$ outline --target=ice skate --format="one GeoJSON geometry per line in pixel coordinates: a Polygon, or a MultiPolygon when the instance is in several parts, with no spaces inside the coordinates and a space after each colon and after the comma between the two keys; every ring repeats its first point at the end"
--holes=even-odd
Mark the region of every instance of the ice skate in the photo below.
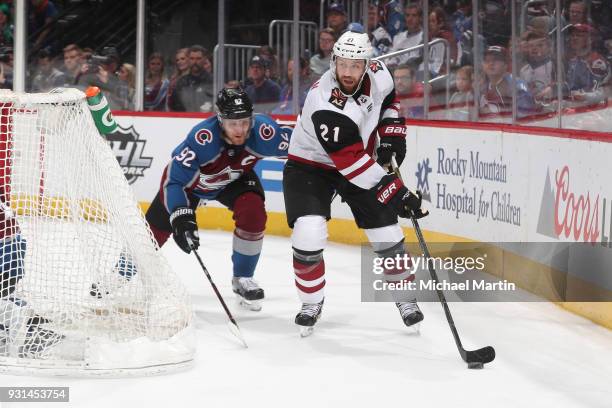
{"type": "Polygon", "coordinates": [[[64,338],[64,336],[51,330],[44,328],[40,325],[48,322],[48,320],[40,317],[35,317],[30,320],[23,344],[19,348],[19,358],[40,358],[53,347],[60,343],[64,338]]]}
{"type": "Polygon", "coordinates": [[[132,262],[124,255],[122,255],[113,270],[111,276],[107,277],[108,281],[100,281],[93,283],[90,288],[90,296],[100,299],[109,296],[127,284],[136,274],[136,268],[132,262]]]}
{"type": "Polygon", "coordinates": [[[415,299],[407,302],[396,302],[396,305],[399,311],[403,321],[406,326],[411,328],[418,333],[420,328],[420,322],[424,319],[424,315],[420,310],[415,299]]]}
{"type": "Polygon", "coordinates": [[[90,295],[95,298],[100,299],[111,296],[124,286],[128,284],[129,280],[123,276],[119,275],[115,275],[110,277],[105,281],[99,281],[91,284],[90,291],[90,295]]]}
{"type": "Polygon", "coordinates": [[[311,335],[314,330],[314,326],[320,317],[321,316],[324,299],[319,303],[303,303],[300,312],[296,315],[295,319],[295,323],[300,327],[300,333],[301,337],[306,337],[311,335]]]}
{"type": "Polygon", "coordinates": [[[260,311],[262,308],[262,301],[264,298],[264,291],[253,278],[243,277],[234,277],[232,280],[232,285],[233,291],[237,296],[240,306],[252,311],[260,311]]]}

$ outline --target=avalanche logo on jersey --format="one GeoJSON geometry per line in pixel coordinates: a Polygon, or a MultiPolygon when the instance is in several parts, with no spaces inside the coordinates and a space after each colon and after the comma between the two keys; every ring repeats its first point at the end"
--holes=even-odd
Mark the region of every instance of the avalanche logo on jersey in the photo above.
{"type": "Polygon", "coordinates": [[[259,136],[265,141],[271,140],[275,135],[275,128],[271,125],[263,123],[259,128],[259,136]]]}
{"type": "Polygon", "coordinates": [[[379,61],[375,60],[371,60],[369,64],[369,69],[374,73],[375,73],[383,69],[383,68],[382,64],[379,61]]]}
{"type": "Polygon", "coordinates": [[[338,108],[342,110],[344,107],[348,99],[348,97],[343,94],[340,90],[340,89],[336,87],[337,88],[333,88],[329,102],[338,108]]]}
{"type": "Polygon", "coordinates": [[[233,181],[241,177],[243,173],[243,169],[235,170],[228,166],[221,171],[215,174],[200,174],[199,182],[196,187],[198,189],[205,192],[213,191],[221,189],[233,181]]]}
{"type": "Polygon", "coordinates": [[[211,131],[207,129],[201,129],[196,132],[195,136],[194,136],[197,143],[201,145],[204,145],[208,143],[211,143],[213,139],[213,136],[211,131]]]}

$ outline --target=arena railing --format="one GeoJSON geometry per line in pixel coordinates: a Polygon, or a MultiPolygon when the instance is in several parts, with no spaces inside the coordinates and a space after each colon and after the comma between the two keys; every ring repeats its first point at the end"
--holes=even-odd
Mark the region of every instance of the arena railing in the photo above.
{"type": "MultiPolygon", "coordinates": [[[[450,98],[450,79],[451,73],[450,48],[448,40],[438,38],[428,42],[429,50],[432,46],[440,43],[444,45],[445,53],[444,63],[445,69],[445,73],[429,80],[428,83],[433,89],[435,84],[444,81],[445,85],[445,100],[444,105],[446,105],[450,98]]],[[[396,51],[374,58],[376,60],[380,60],[386,63],[388,61],[392,59],[424,48],[424,43],[416,46],[410,47],[402,50],[396,51]]],[[[424,93],[424,116],[426,120],[428,117],[430,102],[430,91],[426,89],[424,93]]],[[[429,55],[423,55],[423,61],[424,67],[428,67],[431,62],[429,59],[429,55]]]]}

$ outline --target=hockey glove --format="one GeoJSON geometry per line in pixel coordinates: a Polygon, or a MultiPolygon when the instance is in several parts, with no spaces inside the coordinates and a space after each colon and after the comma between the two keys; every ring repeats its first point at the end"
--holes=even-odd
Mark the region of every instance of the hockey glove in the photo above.
{"type": "Polygon", "coordinates": [[[382,166],[390,164],[393,153],[395,153],[398,166],[400,166],[404,159],[406,154],[406,137],[407,131],[404,118],[385,118],[380,123],[377,129],[380,139],[380,144],[377,150],[377,162],[382,166]]]}
{"type": "Polygon", "coordinates": [[[199,240],[197,224],[196,223],[194,211],[190,208],[184,207],[179,207],[170,215],[170,223],[172,227],[173,237],[178,246],[186,253],[189,254],[192,249],[197,249],[199,246],[199,240]]]}
{"type": "Polygon", "coordinates": [[[416,219],[422,218],[428,215],[428,211],[423,211],[421,207],[422,201],[422,195],[420,191],[414,193],[408,190],[397,176],[393,174],[388,174],[382,178],[378,184],[374,188],[378,202],[391,206],[395,211],[399,217],[406,218],[414,217],[416,219]]]}

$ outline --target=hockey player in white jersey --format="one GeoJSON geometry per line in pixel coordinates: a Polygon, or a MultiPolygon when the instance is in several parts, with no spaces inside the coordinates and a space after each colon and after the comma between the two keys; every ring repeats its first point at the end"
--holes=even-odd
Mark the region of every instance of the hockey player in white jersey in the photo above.
{"type": "MultiPolygon", "coordinates": [[[[293,230],[292,239],[295,282],[302,306],[294,321],[302,328],[302,335],[310,334],[321,313],[324,299],[325,273],[323,254],[327,238],[327,221],[330,217],[330,206],[335,193],[339,194],[351,209],[358,226],[363,229],[379,257],[390,257],[404,253],[404,236],[396,217],[422,217],[428,214],[421,210],[421,195],[408,190],[397,176],[387,173],[383,167],[389,163],[394,153],[400,164],[406,153],[406,130],[404,118],[399,117],[399,102],[396,98],[392,76],[384,64],[371,59],[372,49],[368,35],[349,31],[343,34],[334,46],[329,70],[310,89],[290,142],[288,161],[284,171],[283,186],[288,223],[293,230]],[[377,160],[374,152],[378,141],[377,160]]],[[[410,326],[421,321],[424,317],[413,298],[395,302],[405,324],[410,326]]],[[[409,271],[390,270],[385,272],[388,283],[414,279],[409,271]]]]}

